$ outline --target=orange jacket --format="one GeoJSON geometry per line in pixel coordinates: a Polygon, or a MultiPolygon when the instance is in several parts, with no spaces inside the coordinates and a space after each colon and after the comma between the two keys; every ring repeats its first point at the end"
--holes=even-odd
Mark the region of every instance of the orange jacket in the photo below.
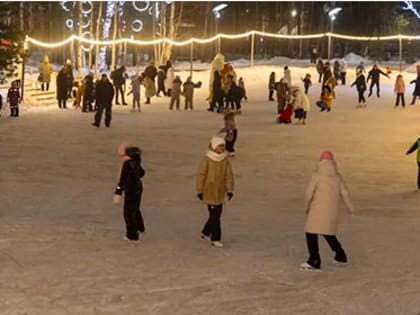
{"type": "Polygon", "coordinates": [[[399,79],[397,79],[395,83],[394,92],[399,93],[405,93],[405,84],[403,79],[401,78],[399,79]]]}

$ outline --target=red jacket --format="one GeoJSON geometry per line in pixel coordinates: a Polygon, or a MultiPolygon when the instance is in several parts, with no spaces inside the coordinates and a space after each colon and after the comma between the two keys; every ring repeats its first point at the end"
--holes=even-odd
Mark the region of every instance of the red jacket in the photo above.
{"type": "Polygon", "coordinates": [[[286,107],[286,109],[282,111],[280,115],[279,116],[278,120],[281,121],[291,121],[292,116],[293,112],[293,111],[290,107],[286,107]]]}

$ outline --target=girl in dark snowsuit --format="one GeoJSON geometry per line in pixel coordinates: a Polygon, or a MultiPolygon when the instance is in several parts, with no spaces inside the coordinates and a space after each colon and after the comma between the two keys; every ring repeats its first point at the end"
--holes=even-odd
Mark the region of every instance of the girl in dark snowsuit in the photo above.
{"type": "Polygon", "coordinates": [[[355,84],[358,92],[358,107],[366,107],[366,101],[364,95],[364,94],[366,90],[366,84],[365,77],[360,69],[357,72],[357,78],[351,85],[352,88],[355,84]],[[363,105],[361,104],[364,103],[363,105]]]}
{"type": "Polygon", "coordinates": [[[123,192],[125,193],[124,200],[124,218],[126,226],[126,239],[135,241],[139,239],[139,233],[143,233],[145,230],[143,218],[140,210],[140,206],[143,189],[141,178],[143,178],[145,174],[145,170],[141,167],[141,152],[139,148],[135,147],[126,147],[125,152],[127,158],[123,165],[118,185],[115,191],[114,202],[118,203],[123,192]]]}
{"type": "Polygon", "coordinates": [[[222,87],[221,74],[217,71],[214,72],[213,91],[213,99],[211,104],[210,107],[212,111],[216,108],[216,102],[217,104],[217,112],[221,113],[223,110],[224,106],[223,102],[224,94],[222,87]]]}

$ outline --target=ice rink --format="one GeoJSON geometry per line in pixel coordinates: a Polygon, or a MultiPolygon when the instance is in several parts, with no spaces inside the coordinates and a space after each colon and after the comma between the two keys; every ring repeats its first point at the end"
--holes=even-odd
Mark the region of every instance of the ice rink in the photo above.
{"type": "MultiPolygon", "coordinates": [[[[394,107],[393,87],[397,73],[391,74],[391,79],[381,77],[381,98],[369,97],[367,109],[357,108],[357,91],[348,85],[337,87],[332,112],[320,112],[314,105],[321,93],[314,68],[291,68],[294,85],[302,86],[300,78],[309,71],[314,83],[310,90],[311,109],[306,126],[276,125],[276,103],[267,101],[268,74],[274,70],[278,81],[282,75],[282,66],[258,66],[237,69],[238,77],[244,77],[249,102],[243,104],[243,114],[237,118],[239,133],[236,156],[232,160],[236,182],[235,196],[225,207],[222,219],[223,250],[214,248],[198,238],[208,210],[196,199],[195,180],[199,162],[206,150],[210,137],[223,127],[223,116],[207,112],[208,71],[194,73],[193,79],[203,81],[203,87],[195,92],[195,111],[177,111],[168,111],[169,98],[152,98],[152,105],[142,105],[142,113],[130,113],[130,107],[114,106],[111,128],[92,128],[93,114],[85,114],[72,108],[65,110],[39,104],[22,104],[21,118],[9,118],[5,109],[0,120],[0,314],[27,315],[154,314],[187,315],[285,314],[338,315],[420,315],[420,193],[416,189],[417,164],[414,155],[404,155],[420,133],[420,103],[410,107],[412,85],[407,84],[417,76],[413,73],[403,73],[407,88],[405,109],[394,107]],[[357,213],[353,218],[343,214],[338,236],[348,254],[349,265],[340,268],[332,264],[333,255],[321,239],[322,273],[300,271],[299,264],[308,259],[303,229],[305,214],[303,207],[304,190],[322,150],[333,150],[340,170],[349,186],[357,213]],[[137,244],[125,241],[122,205],[113,205],[112,199],[119,163],[117,147],[124,140],[143,148],[143,165],[146,171],[142,208],[147,232],[137,244]]],[[[348,67],[348,83],[354,80],[354,67],[348,67]]],[[[184,82],[188,72],[178,72],[184,82]]]]}

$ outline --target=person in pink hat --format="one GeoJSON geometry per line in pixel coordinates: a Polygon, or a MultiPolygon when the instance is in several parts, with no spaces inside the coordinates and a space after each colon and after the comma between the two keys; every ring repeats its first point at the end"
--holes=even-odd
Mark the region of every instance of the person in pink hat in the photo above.
{"type": "Polygon", "coordinates": [[[308,260],[299,266],[305,270],[320,270],[321,266],[321,260],[318,247],[318,235],[322,235],[326,240],[330,247],[335,253],[333,262],[337,264],[347,264],[347,256],[336,236],[338,227],[339,207],[339,202],[342,197],[349,212],[353,214],[354,210],[346,184],[338,170],[333,154],[329,151],[321,152],[319,163],[311,178],[306,190],[305,197],[306,223],[304,227],[309,255],[308,260]]]}

